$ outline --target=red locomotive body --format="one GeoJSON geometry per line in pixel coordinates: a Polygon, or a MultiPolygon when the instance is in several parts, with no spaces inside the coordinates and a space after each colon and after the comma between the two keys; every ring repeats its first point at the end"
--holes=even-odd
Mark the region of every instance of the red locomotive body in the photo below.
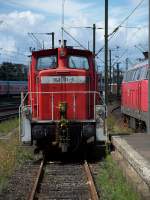
{"type": "Polygon", "coordinates": [[[136,128],[136,126],[142,123],[142,125],[146,126],[147,122],[148,102],[148,61],[146,61],[137,65],[133,68],[128,70],[124,75],[124,78],[122,84],[122,97],[121,109],[123,114],[128,118],[130,127],[135,128],[136,128]]]}
{"type": "Polygon", "coordinates": [[[60,148],[63,152],[70,151],[77,149],[84,140],[84,142],[91,138],[96,138],[96,109],[100,108],[100,98],[97,83],[97,76],[92,53],[90,51],[67,48],[60,48],[54,49],[36,51],[32,53],[32,57],[30,70],[28,78],[28,105],[24,105],[24,99],[21,106],[22,120],[21,124],[22,142],[31,142],[36,141],[39,148],[42,149],[48,146],[54,145],[60,148]],[[27,134],[26,128],[28,128],[28,132],[27,134]]]}

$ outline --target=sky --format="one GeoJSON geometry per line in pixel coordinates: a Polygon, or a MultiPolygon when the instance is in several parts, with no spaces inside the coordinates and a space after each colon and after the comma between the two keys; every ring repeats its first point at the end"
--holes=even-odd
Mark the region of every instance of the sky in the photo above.
{"type": "MultiPolygon", "coordinates": [[[[51,36],[43,34],[35,34],[35,35],[39,42],[35,41],[29,33],[48,33],[55,32],[55,46],[58,47],[61,36],[62,5],[62,0],[4,0],[0,0],[0,63],[6,61],[27,64],[29,59],[30,51],[29,49],[33,48],[38,49],[42,46],[49,49],[51,46],[51,36]]],[[[125,59],[129,57],[129,63],[133,64],[138,61],[137,58],[142,58],[142,54],[141,51],[146,51],[148,48],[148,0],[109,0],[109,34],[111,34],[114,30],[126,17],[130,15],[134,8],[141,2],[142,2],[138,9],[125,21],[113,37],[109,41],[109,47],[112,51],[112,60],[114,64],[117,61],[121,62],[121,66],[125,68],[125,59]]],[[[89,47],[92,51],[92,29],[83,27],[91,27],[95,23],[97,28],[103,28],[101,29],[97,29],[96,34],[96,52],[103,47],[104,43],[104,0],[64,0],[64,7],[65,12],[64,17],[64,29],[83,45],[86,49],[89,47]]],[[[99,66],[103,67],[104,56],[103,49],[98,55],[97,61],[99,66]]],[[[78,44],[74,41],[64,32],[64,39],[67,39],[69,46],[78,46],[78,44]]]]}

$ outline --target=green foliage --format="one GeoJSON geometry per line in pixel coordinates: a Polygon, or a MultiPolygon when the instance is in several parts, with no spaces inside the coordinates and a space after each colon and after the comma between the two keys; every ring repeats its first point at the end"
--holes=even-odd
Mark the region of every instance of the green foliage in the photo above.
{"type": "Polygon", "coordinates": [[[25,161],[29,160],[33,160],[34,158],[33,157],[33,153],[31,149],[28,149],[24,147],[18,146],[17,149],[16,159],[17,163],[16,161],[17,165],[21,166],[19,165],[22,165],[25,161]]]}
{"type": "Polygon", "coordinates": [[[3,136],[7,134],[11,131],[19,126],[18,119],[19,118],[14,118],[16,119],[13,119],[6,121],[0,123],[0,136],[3,136]]]}
{"type": "Polygon", "coordinates": [[[127,184],[126,180],[123,176],[122,172],[118,167],[116,163],[112,160],[111,156],[107,156],[107,157],[100,165],[100,172],[98,177],[97,178],[97,183],[100,188],[100,193],[101,191],[100,197],[101,195],[101,200],[138,200],[140,199],[137,193],[134,192],[129,184],[127,184]]]}
{"type": "MultiPolygon", "coordinates": [[[[18,133],[14,133],[9,140],[0,140],[0,191],[6,186],[9,178],[16,167],[20,167],[26,160],[31,160],[34,158],[33,153],[31,148],[29,149],[21,146],[19,141],[18,138],[19,138],[18,133]]],[[[17,123],[16,124],[17,126],[17,123]]]]}
{"type": "Polygon", "coordinates": [[[27,68],[24,68],[25,66],[21,64],[15,64],[7,62],[4,62],[0,67],[0,80],[5,80],[16,81],[27,80],[27,68]]]}
{"type": "Polygon", "coordinates": [[[124,125],[123,120],[122,118],[118,119],[117,119],[112,115],[110,114],[107,120],[108,133],[111,135],[112,133],[113,135],[117,134],[115,135],[120,134],[130,134],[134,131],[132,129],[128,128],[127,124],[125,124],[124,125]]]}

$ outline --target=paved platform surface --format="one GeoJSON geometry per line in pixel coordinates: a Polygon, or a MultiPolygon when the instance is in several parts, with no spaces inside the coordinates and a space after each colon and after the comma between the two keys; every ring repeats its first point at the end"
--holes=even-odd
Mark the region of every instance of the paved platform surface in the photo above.
{"type": "MultiPolygon", "coordinates": [[[[113,136],[112,138],[112,142],[115,147],[115,151],[119,152],[125,160],[129,161],[128,162],[132,167],[139,175],[144,181],[148,186],[150,189],[150,135],[149,135],[142,133],[135,134],[126,136],[113,136]]],[[[149,198],[150,200],[150,195],[149,198]]]]}
{"type": "Polygon", "coordinates": [[[139,134],[135,134],[126,136],[112,136],[112,142],[114,146],[113,157],[122,168],[127,178],[128,176],[127,180],[131,180],[134,186],[136,192],[137,191],[138,191],[141,197],[141,199],[146,200],[150,200],[150,135],[138,133],[139,134]]]}
{"type": "Polygon", "coordinates": [[[122,136],[121,138],[126,140],[127,143],[142,156],[148,161],[150,162],[150,133],[149,135],[145,133],[134,133],[136,134],[126,136],[122,136]]]}

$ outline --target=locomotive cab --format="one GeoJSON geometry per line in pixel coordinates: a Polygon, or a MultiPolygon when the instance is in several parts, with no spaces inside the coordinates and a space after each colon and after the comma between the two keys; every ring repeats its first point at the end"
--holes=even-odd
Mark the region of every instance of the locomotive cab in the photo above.
{"type": "Polygon", "coordinates": [[[20,125],[21,139],[23,143],[28,143],[32,144],[34,140],[39,149],[49,148],[54,146],[63,152],[74,151],[78,149],[83,143],[95,142],[97,137],[97,141],[105,141],[107,137],[104,134],[103,123],[103,119],[101,118],[102,102],[98,91],[97,76],[93,59],[93,55],[90,51],[66,48],[57,48],[59,49],[42,50],[33,52],[32,57],[29,75],[28,86],[28,94],[22,98],[22,102],[20,108],[20,125]],[[26,98],[28,98],[28,104],[24,103],[26,98]]]}

